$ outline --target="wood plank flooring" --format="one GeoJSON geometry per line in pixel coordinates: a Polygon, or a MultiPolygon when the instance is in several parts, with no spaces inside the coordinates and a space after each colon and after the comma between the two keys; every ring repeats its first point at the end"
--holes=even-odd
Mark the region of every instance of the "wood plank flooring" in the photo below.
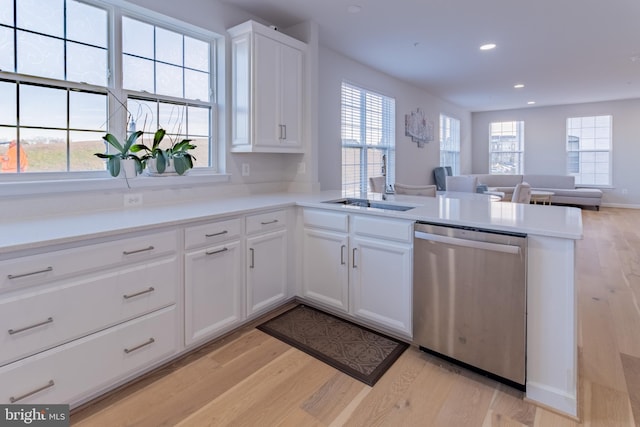
{"type": "Polygon", "coordinates": [[[579,312],[579,380],[581,423],[577,422],[522,400],[522,394],[498,383],[443,362],[412,347],[406,351],[374,387],[367,386],[263,333],[248,326],[143,379],[75,411],[70,423],[80,426],[348,426],[396,426],[563,427],[584,426],[595,427],[640,425],[640,210],[603,208],[599,211],[583,210],[584,239],[577,242],[576,270],[579,312]]]}

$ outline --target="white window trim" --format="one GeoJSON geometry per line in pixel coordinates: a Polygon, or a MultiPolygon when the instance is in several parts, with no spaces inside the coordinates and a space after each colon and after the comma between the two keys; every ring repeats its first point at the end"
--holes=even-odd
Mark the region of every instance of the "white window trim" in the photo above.
{"type": "Polygon", "coordinates": [[[568,154],[570,152],[609,152],[609,165],[608,178],[609,182],[606,184],[575,184],[575,188],[591,188],[612,189],[616,188],[613,184],[613,114],[609,113],[604,113],[602,114],[597,114],[582,116],[567,117],[565,121],[565,156],[565,171],[568,175],[575,176],[575,174],[569,173],[566,166],[568,154]],[[611,118],[610,121],[609,137],[610,145],[608,150],[597,149],[589,150],[569,150],[567,139],[568,135],[568,121],[570,118],[587,117],[599,117],[601,116],[607,116],[611,118]]]}
{"type": "MultiPolygon", "coordinates": [[[[517,153],[521,155],[520,168],[519,175],[523,175],[525,172],[525,157],[524,159],[525,152],[525,147],[524,149],[525,142],[523,138],[522,145],[522,149],[518,150],[500,151],[492,151],[491,146],[491,140],[492,136],[491,129],[491,123],[521,122],[524,129],[524,120],[503,120],[501,121],[491,122],[489,125],[488,139],[489,141],[489,149],[488,153],[489,157],[488,170],[491,175],[491,155],[494,154],[513,153],[517,153]]],[[[499,174],[492,174],[495,175],[501,175],[499,174]]]]}
{"type": "MultiPolygon", "coordinates": [[[[226,93],[224,78],[218,74],[218,69],[224,69],[225,43],[225,36],[122,0],[80,0],[85,3],[106,9],[109,17],[109,39],[111,47],[118,45],[117,53],[121,53],[121,17],[127,16],[147,22],[194,37],[208,41],[211,45],[210,60],[210,71],[212,78],[212,124],[210,132],[212,140],[217,141],[210,149],[210,154],[216,160],[212,167],[191,169],[186,176],[147,177],[143,175],[128,180],[111,177],[107,171],[84,171],[72,172],[5,174],[0,177],[0,194],[8,196],[33,195],[85,191],[117,190],[139,188],[167,188],[230,182],[230,175],[225,173],[226,137],[224,133],[224,125],[225,115],[217,105],[218,99],[225,99],[226,93]]],[[[116,59],[114,50],[110,48],[108,61],[109,67],[109,87],[104,87],[65,81],[65,86],[105,93],[109,90],[122,101],[126,102],[127,95],[137,95],[141,93],[125,91],[122,87],[115,87],[113,81],[122,81],[121,69],[115,67],[116,59]],[[120,74],[116,77],[114,71],[120,74]]],[[[47,78],[0,71],[0,77],[9,80],[17,80],[27,83],[37,83],[58,86],[60,81],[47,78]]],[[[115,129],[126,129],[126,111],[115,115],[111,109],[116,107],[110,102],[110,122],[108,131],[118,136],[115,129]]]]}

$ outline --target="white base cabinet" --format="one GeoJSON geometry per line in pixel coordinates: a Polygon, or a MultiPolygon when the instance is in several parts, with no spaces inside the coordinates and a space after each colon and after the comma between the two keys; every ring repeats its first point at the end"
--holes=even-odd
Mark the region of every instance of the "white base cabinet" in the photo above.
{"type": "Polygon", "coordinates": [[[247,312],[249,316],[262,312],[282,301],[286,298],[287,284],[287,230],[282,230],[248,238],[247,243],[249,257],[247,269],[247,312]]]}
{"type": "Polygon", "coordinates": [[[412,334],[412,282],[413,252],[412,248],[413,222],[386,218],[352,215],[306,208],[303,213],[303,297],[330,309],[342,312],[368,323],[410,338],[412,334]]]}

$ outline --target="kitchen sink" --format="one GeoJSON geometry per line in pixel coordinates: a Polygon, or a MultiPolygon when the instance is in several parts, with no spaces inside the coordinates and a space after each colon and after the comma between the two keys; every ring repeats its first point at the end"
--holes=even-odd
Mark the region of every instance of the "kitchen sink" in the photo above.
{"type": "Polygon", "coordinates": [[[341,199],[326,201],[323,203],[338,204],[348,206],[365,207],[377,209],[399,211],[407,211],[416,207],[414,206],[409,206],[399,205],[383,202],[373,200],[354,198],[343,198],[341,199]]]}

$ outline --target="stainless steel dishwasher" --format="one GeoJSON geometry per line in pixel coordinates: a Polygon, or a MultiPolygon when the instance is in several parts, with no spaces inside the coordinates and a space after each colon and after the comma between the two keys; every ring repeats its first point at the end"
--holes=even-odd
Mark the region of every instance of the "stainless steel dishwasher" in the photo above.
{"type": "Polygon", "coordinates": [[[525,234],[496,232],[465,227],[448,226],[426,223],[416,223],[414,241],[414,279],[413,312],[414,342],[423,350],[480,372],[521,390],[525,390],[526,368],[526,258],[527,242],[525,234]]]}

